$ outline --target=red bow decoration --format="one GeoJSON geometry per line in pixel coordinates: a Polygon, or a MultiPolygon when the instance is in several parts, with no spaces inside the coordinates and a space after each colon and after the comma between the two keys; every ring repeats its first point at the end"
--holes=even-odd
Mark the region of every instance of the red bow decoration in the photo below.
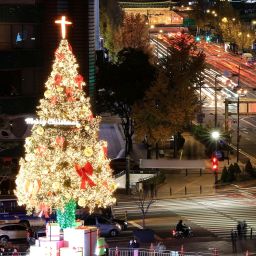
{"type": "Polygon", "coordinates": [[[92,113],[91,116],[90,114],[88,118],[90,122],[92,122],[94,118],[92,113]]]}
{"type": "Polygon", "coordinates": [[[65,55],[62,53],[56,52],[55,54],[57,59],[61,61],[64,59],[65,55]]]}
{"type": "Polygon", "coordinates": [[[56,74],[54,80],[55,80],[55,84],[58,86],[59,86],[62,80],[62,76],[60,74],[56,74]]]}
{"type": "Polygon", "coordinates": [[[87,188],[86,187],[86,183],[88,183],[90,187],[97,185],[91,180],[90,176],[93,174],[93,169],[92,165],[88,162],[83,166],[85,167],[81,167],[77,164],[76,163],[75,168],[77,173],[82,179],[80,188],[83,189],[87,188]]]}
{"type": "Polygon", "coordinates": [[[57,146],[58,145],[60,146],[63,147],[65,140],[65,138],[61,136],[57,136],[56,139],[57,146]]]}
{"type": "Polygon", "coordinates": [[[37,155],[42,156],[44,152],[46,149],[46,147],[44,146],[39,146],[37,149],[37,153],[35,154],[39,154],[37,155]]]}
{"type": "Polygon", "coordinates": [[[81,75],[77,75],[75,78],[75,82],[78,84],[78,88],[81,90],[82,89],[82,85],[81,85],[83,81],[83,77],[81,75]]]}
{"type": "Polygon", "coordinates": [[[55,96],[53,96],[50,100],[51,104],[54,105],[55,105],[57,101],[57,97],[55,96]]]}
{"type": "Polygon", "coordinates": [[[105,158],[107,155],[107,147],[105,146],[103,146],[103,150],[105,158]]]}
{"type": "Polygon", "coordinates": [[[45,218],[49,218],[49,213],[48,215],[49,209],[49,207],[43,203],[40,205],[40,209],[41,211],[38,216],[41,217],[42,217],[44,214],[45,218]]]}
{"type": "Polygon", "coordinates": [[[65,91],[67,97],[67,101],[70,101],[71,102],[75,100],[73,96],[73,89],[71,87],[67,87],[66,86],[65,91]]]}
{"type": "Polygon", "coordinates": [[[72,48],[70,44],[68,44],[68,47],[71,52],[72,52],[72,48]]]}

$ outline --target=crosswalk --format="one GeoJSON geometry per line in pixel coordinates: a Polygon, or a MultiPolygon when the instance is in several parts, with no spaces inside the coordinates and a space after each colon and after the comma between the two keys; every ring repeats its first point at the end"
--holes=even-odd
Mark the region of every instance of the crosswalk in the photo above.
{"type": "MultiPolygon", "coordinates": [[[[202,228],[207,230],[217,237],[225,239],[230,237],[231,230],[236,228],[238,221],[246,220],[248,227],[248,233],[250,236],[251,228],[255,237],[256,233],[256,201],[254,195],[246,192],[245,193],[218,195],[209,196],[206,198],[201,197],[195,198],[185,198],[173,199],[157,200],[151,206],[147,216],[157,216],[169,214],[171,213],[180,216],[180,218],[193,223],[202,228]]],[[[114,216],[123,217],[125,213],[130,217],[140,216],[140,211],[137,205],[136,201],[131,201],[127,202],[119,202],[117,206],[113,207],[114,216]]]]}

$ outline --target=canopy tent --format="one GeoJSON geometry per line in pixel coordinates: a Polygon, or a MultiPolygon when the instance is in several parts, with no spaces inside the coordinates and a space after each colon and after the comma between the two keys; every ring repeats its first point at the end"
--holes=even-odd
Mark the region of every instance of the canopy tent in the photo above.
{"type": "Polygon", "coordinates": [[[161,169],[176,169],[174,170],[181,169],[205,169],[205,161],[203,160],[175,160],[155,159],[140,159],[140,168],[143,169],[156,169],[154,168],[161,169]]]}

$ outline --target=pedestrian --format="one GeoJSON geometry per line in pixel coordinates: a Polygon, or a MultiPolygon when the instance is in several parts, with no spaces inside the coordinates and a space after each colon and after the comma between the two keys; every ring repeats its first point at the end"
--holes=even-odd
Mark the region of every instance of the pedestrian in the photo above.
{"type": "Polygon", "coordinates": [[[247,224],[245,220],[244,220],[242,224],[242,231],[244,239],[248,238],[247,237],[247,224]]]}
{"type": "Polygon", "coordinates": [[[12,256],[19,256],[19,254],[17,248],[14,248],[13,251],[12,256]]]}
{"type": "Polygon", "coordinates": [[[156,249],[158,253],[162,253],[166,250],[166,246],[162,243],[164,242],[160,242],[157,244],[157,248],[156,249]]]}
{"type": "Polygon", "coordinates": [[[128,256],[132,256],[133,254],[133,240],[130,240],[128,246],[129,249],[128,256]]]}
{"type": "Polygon", "coordinates": [[[236,253],[237,252],[236,241],[237,237],[237,233],[232,229],[231,231],[231,235],[232,247],[233,252],[236,253]]]}
{"type": "Polygon", "coordinates": [[[139,248],[140,246],[137,240],[135,238],[133,241],[133,248],[139,248]]]}
{"type": "Polygon", "coordinates": [[[241,239],[242,237],[242,225],[240,221],[239,221],[237,225],[237,230],[238,238],[241,239]]]}
{"type": "Polygon", "coordinates": [[[5,249],[6,248],[2,247],[0,249],[0,256],[4,256],[6,253],[5,254],[5,249]]]}

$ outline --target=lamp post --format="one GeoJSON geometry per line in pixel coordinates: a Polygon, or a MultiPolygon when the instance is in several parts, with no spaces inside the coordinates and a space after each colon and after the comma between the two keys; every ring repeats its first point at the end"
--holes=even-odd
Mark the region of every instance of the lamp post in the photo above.
{"type": "Polygon", "coordinates": [[[211,136],[215,141],[216,142],[215,147],[215,154],[213,155],[212,162],[214,168],[213,172],[214,170],[215,181],[215,185],[217,184],[218,178],[218,169],[217,165],[218,159],[217,154],[218,142],[220,135],[219,131],[215,130],[211,133],[211,136]]]}
{"type": "Polygon", "coordinates": [[[214,83],[215,97],[215,109],[214,122],[214,126],[216,129],[217,125],[217,78],[221,76],[220,74],[216,74],[215,77],[214,83]]]}

